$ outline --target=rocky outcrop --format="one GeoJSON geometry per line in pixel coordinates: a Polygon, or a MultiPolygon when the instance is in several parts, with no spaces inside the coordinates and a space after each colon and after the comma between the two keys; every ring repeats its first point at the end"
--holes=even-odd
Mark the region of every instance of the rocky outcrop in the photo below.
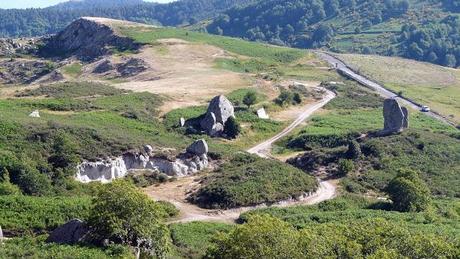
{"type": "Polygon", "coordinates": [[[198,156],[206,155],[208,152],[208,147],[207,142],[203,139],[195,141],[192,145],[191,145],[187,148],[187,152],[198,156]]]}
{"type": "Polygon", "coordinates": [[[149,68],[148,64],[143,60],[138,58],[131,58],[126,61],[126,62],[119,64],[117,64],[117,72],[123,77],[129,77],[137,75],[145,71],[149,68]]]}
{"type": "Polygon", "coordinates": [[[12,59],[0,61],[0,83],[9,84],[28,84],[33,82],[39,79],[53,71],[54,67],[53,63],[47,61],[41,60],[12,59]]]}
{"type": "Polygon", "coordinates": [[[105,183],[110,182],[115,179],[124,177],[134,170],[149,170],[163,173],[172,177],[181,177],[193,174],[205,169],[209,166],[209,161],[207,155],[207,145],[204,140],[193,143],[187,150],[188,152],[171,159],[153,154],[153,148],[149,146],[144,146],[144,152],[128,152],[119,157],[97,162],[82,162],[77,168],[77,172],[76,179],[81,182],[86,183],[96,181],[105,183]]]}
{"type": "Polygon", "coordinates": [[[74,56],[81,60],[86,61],[93,60],[101,56],[111,53],[111,49],[115,48],[119,50],[129,50],[138,49],[140,45],[134,42],[132,39],[118,35],[110,26],[91,18],[85,17],[77,20],[72,23],[65,29],[58,34],[48,39],[41,53],[46,56],[62,56],[66,57],[70,56],[74,56]]]}
{"type": "Polygon", "coordinates": [[[0,57],[13,57],[18,56],[22,54],[32,54],[32,55],[37,53],[38,47],[37,42],[41,40],[37,38],[31,38],[27,39],[27,38],[16,39],[4,38],[0,38],[0,57]]]}
{"type": "Polygon", "coordinates": [[[73,219],[61,226],[54,230],[49,236],[46,242],[51,243],[66,244],[71,245],[76,244],[83,240],[89,231],[84,222],[78,219],[73,219]]]}
{"type": "Polygon", "coordinates": [[[223,133],[225,124],[230,117],[234,117],[234,108],[231,102],[224,96],[220,95],[213,98],[210,103],[206,114],[204,119],[200,123],[201,128],[210,136],[219,136],[223,133]]]}
{"type": "Polygon", "coordinates": [[[95,67],[92,72],[96,74],[103,74],[108,72],[114,69],[115,68],[111,61],[107,59],[103,59],[99,61],[98,61],[95,67]]]}
{"type": "Polygon", "coordinates": [[[384,100],[384,104],[383,112],[384,118],[384,128],[383,132],[387,134],[396,133],[402,132],[404,129],[408,128],[409,124],[409,114],[407,108],[401,107],[397,100],[392,98],[384,100]]]}
{"type": "Polygon", "coordinates": [[[119,77],[130,77],[135,76],[145,71],[151,67],[143,59],[137,58],[125,58],[120,62],[116,63],[107,58],[100,60],[95,62],[91,65],[92,69],[91,73],[100,75],[114,77],[112,78],[119,77]]]}

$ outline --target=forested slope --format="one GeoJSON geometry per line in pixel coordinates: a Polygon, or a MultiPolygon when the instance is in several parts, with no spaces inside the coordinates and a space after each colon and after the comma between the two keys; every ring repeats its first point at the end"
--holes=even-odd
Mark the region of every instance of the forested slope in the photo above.
{"type": "Polygon", "coordinates": [[[207,31],[211,33],[244,38],[249,40],[269,42],[273,44],[290,46],[302,48],[316,48],[323,47],[340,52],[354,52],[368,54],[376,54],[405,57],[452,67],[458,66],[460,62],[460,49],[457,47],[460,35],[460,23],[457,14],[460,10],[460,1],[454,0],[344,0],[290,0],[286,1],[276,0],[270,0],[240,8],[233,8],[221,15],[207,26],[207,31]]]}
{"type": "Polygon", "coordinates": [[[200,19],[211,18],[217,14],[229,8],[239,5],[243,5],[255,1],[251,0],[184,0],[173,2],[169,4],[158,4],[140,1],[141,0],[101,0],[93,1],[88,0],[80,2],[70,2],[42,9],[14,9],[6,10],[0,9],[0,37],[36,36],[55,33],[62,29],[74,20],[83,16],[91,16],[104,17],[153,24],[159,24],[167,26],[174,26],[184,24],[194,23],[200,19]]]}

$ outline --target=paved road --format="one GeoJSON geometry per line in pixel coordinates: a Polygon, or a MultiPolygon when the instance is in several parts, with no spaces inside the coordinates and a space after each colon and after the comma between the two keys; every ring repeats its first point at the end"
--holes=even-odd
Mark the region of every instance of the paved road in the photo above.
{"type": "MultiPolygon", "coordinates": [[[[359,83],[372,89],[379,93],[382,97],[387,98],[394,98],[403,105],[414,109],[420,111],[423,106],[411,100],[404,97],[399,96],[393,92],[387,89],[383,86],[355,72],[347,65],[342,61],[338,59],[330,54],[321,51],[317,51],[316,54],[322,59],[326,61],[333,67],[338,71],[347,77],[356,81],[359,83]]],[[[433,112],[429,112],[425,114],[439,120],[452,126],[456,125],[447,119],[440,115],[433,112]]]]}

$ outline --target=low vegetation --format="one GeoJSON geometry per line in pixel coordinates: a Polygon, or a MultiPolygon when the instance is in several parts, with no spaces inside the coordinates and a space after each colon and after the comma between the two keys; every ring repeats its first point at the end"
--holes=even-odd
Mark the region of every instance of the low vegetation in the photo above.
{"type": "Polygon", "coordinates": [[[127,247],[112,245],[104,249],[93,247],[77,246],[50,244],[45,242],[46,236],[40,236],[35,238],[29,237],[7,239],[3,245],[0,245],[0,254],[5,258],[70,258],[77,259],[98,258],[102,259],[117,258],[135,258],[127,247]]]}
{"type": "Polygon", "coordinates": [[[190,197],[191,201],[203,207],[210,208],[230,208],[255,205],[265,203],[274,203],[283,200],[300,197],[306,193],[314,191],[317,185],[315,178],[295,168],[278,161],[263,159],[253,155],[240,153],[224,165],[211,175],[203,179],[203,183],[200,189],[190,197]]]}
{"type": "Polygon", "coordinates": [[[455,258],[458,254],[459,241],[454,238],[434,233],[428,234],[421,231],[414,231],[406,225],[377,218],[369,219],[360,219],[342,224],[334,223],[307,226],[299,231],[287,223],[275,218],[265,215],[257,215],[249,218],[247,223],[237,227],[227,234],[219,237],[214,245],[208,251],[208,258],[254,258],[258,257],[275,258],[324,258],[329,257],[333,258],[352,257],[375,258],[395,258],[400,257],[419,258],[455,258]]]}
{"type": "Polygon", "coordinates": [[[201,222],[191,222],[193,223],[174,224],[170,225],[171,237],[174,244],[179,255],[185,258],[201,258],[205,255],[206,251],[211,245],[216,236],[222,233],[227,233],[234,227],[231,225],[221,223],[201,222]]]}

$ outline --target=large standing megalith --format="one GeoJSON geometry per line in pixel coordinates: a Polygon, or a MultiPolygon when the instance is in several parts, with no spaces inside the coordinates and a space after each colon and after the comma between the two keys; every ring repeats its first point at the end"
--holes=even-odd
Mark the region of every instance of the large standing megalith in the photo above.
{"type": "Polygon", "coordinates": [[[407,108],[399,106],[400,105],[395,98],[385,99],[384,104],[383,112],[384,118],[384,133],[396,133],[401,132],[409,126],[409,113],[407,108]]]}
{"type": "Polygon", "coordinates": [[[207,134],[211,136],[219,136],[224,130],[225,124],[230,117],[234,117],[234,108],[231,102],[224,96],[220,95],[213,98],[210,103],[205,117],[200,123],[201,128],[206,131],[207,134]]]}

